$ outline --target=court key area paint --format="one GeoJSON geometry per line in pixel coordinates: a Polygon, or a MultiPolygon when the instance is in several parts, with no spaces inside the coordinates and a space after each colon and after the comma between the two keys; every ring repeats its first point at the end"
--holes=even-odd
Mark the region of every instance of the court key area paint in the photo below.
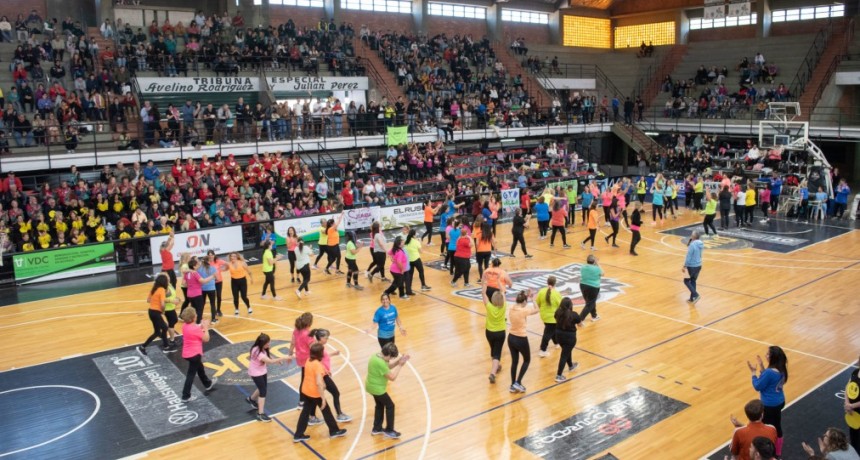
{"type": "Polygon", "coordinates": [[[641,387],[637,387],[632,390],[591,407],[580,413],[515,441],[516,444],[536,455],[546,459],[587,459],[687,408],[688,404],[641,387]]]}
{"type": "MultiPolygon", "coordinates": [[[[757,249],[780,253],[788,253],[851,232],[852,228],[829,225],[808,224],[778,219],[772,219],[765,223],[760,223],[758,215],[751,227],[737,228],[732,218],[731,227],[727,230],[718,230],[717,237],[703,240],[707,248],[729,250],[742,249],[750,247],[757,249]]],[[[703,235],[703,224],[693,224],[677,228],[665,230],[659,233],[671,235],[682,236],[682,242],[686,245],[686,239],[694,230],[703,235]]],[[[720,225],[718,220],[714,225],[720,225]]]]}
{"type": "MultiPolygon", "coordinates": [[[[206,396],[198,379],[192,392],[199,397],[188,404],[180,400],[187,364],[179,352],[163,355],[156,341],[146,357],[128,347],[33,366],[0,373],[0,457],[20,459],[43,458],[89,459],[103,455],[113,458],[125,457],[254,420],[256,411],[244,400],[253,390],[253,384],[243,378],[247,373],[247,353],[251,343],[230,344],[216,331],[210,331],[211,339],[203,351],[208,375],[220,375],[225,383],[220,382],[206,396]]],[[[266,408],[269,413],[276,413],[296,407],[299,397],[293,389],[276,381],[299,370],[292,366],[277,366],[278,375],[270,379],[266,408]]]]}

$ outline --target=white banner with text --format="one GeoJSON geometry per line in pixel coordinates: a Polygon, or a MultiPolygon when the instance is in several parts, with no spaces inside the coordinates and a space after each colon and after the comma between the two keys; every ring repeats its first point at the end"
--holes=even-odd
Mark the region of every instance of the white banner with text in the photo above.
{"type": "MultiPolygon", "coordinates": [[[[218,255],[243,251],[242,232],[241,225],[224,227],[213,227],[191,232],[179,233],[175,235],[174,244],[171,252],[174,260],[179,260],[180,254],[187,253],[199,257],[204,256],[211,249],[218,255]]],[[[168,239],[168,235],[160,235],[150,238],[152,265],[162,264],[160,249],[160,244],[168,239]]]]}

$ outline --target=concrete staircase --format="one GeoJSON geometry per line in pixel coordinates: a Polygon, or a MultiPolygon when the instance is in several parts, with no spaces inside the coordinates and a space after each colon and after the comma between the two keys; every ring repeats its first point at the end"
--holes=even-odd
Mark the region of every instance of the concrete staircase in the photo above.
{"type": "Polygon", "coordinates": [[[379,95],[378,101],[384,95],[392,104],[399,97],[403,97],[404,101],[408,101],[408,97],[403,88],[397,84],[397,80],[396,75],[388,70],[383,60],[376,51],[371,49],[364,40],[357,40],[355,47],[356,54],[364,63],[366,70],[366,75],[374,88],[371,88],[371,95],[369,95],[368,100],[373,100],[372,93],[375,90],[379,95]]]}
{"type": "Polygon", "coordinates": [[[659,153],[661,147],[654,139],[647,135],[636,125],[625,125],[621,123],[613,123],[611,129],[612,133],[614,134],[632,149],[636,152],[644,154],[646,161],[659,153]]]}
{"type": "Polygon", "coordinates": [[[524,88],[530,97],[534,98],[538,108],[545,108],[550,107],[553,99],[553,95],[537,81],[533,74],[526,69],[521,64],[521,56],[514,55],[504,44],[496,42],[493,46],[493,50],[497,59],[502,63],[507,71],[509,76],[521,75],[524,88]]]}
{"type": "Polygon", "coordinates": [[[850,51],[853,41],[853,29],[854,23],[852,20],[848,28],[844,22],[834,26],[833,33],[824,50],[815,69],[811,74],[798,101],[801,109],[801,114],[798,121],[809,121],[824,92],[831,81],[833,75],[844,58],[850,51]]]}
{"type": "Polygon", "coordinates": [[[650,106],[654,99],[660,93],[660,86],[665,75],[671,75],[687,53],[687,45],[674,45],[665,53],[659,61],[655,61],[640,78],[640,80],[635,90],[646,106],[650,106]]]}

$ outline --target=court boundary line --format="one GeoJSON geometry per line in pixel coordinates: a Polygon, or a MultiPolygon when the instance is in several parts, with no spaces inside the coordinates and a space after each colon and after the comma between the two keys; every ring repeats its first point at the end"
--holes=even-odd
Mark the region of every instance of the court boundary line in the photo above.
{"type": "MultiPolygon", "coordinates": [[[[811,388],[797,397],[789,403],[787,403],[783,410],[793,405],[816,390],[820,388],[825,384],[847,370],[853,367],[856,367],[856,364],[850,364],[831,375],[817,385],[811,388]]],[[[722,449],[726,446],[731,444],[731,440],[720,445],[700,458],[700,460],[706,460],[722,449]]]]}
{"type": "MultiPolygon", "coordinates": [[[[707,326],[694,323],[638,308],[612,301],[605,301],[602,303],[613,305],[617,307],[653,316],[674,322],[687,325],[695,328],[712,332],[764,345],[771,345],[771,343],[760,340],[707,326]]],[[[791,348],[782,347],[784,350],[841,365],[845,365],[846,363],[818,355],[791,348]]]]}
{"type": "MultiPolygon", "coordinates": [[[[624,356],[615,362],[611,362],[601,365],[577,375],[569,378],[563,382],[553,384],[523,396],[484,410],[448,424],[433,430],[436,433],[466,422],[512,404],[516,403],[556,387],[573,381],[597,371],[624,361],[701,330],[703,328],[693,328],[688,331],[681,333],[624,356]]],[[[753,308],[819,281],[844,269],[838,269],[777,294],[767,299],[755,303],[741,310],[706,324],[708,326],[753,308]]],[[[413,438],[383,449],[361,458],[365,459],[411,442],[417,438],[413,438]]],[[[860,264],[860,260],[851,266],[860,264]]]]}

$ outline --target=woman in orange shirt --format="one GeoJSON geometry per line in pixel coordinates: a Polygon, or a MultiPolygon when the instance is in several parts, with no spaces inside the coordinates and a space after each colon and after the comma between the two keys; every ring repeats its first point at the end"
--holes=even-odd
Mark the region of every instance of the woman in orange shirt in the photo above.
{"type": "Polygon", "coordinates": [[[154,341],[156,337],[160,337],[162,342],[162,349],[164,353],[176,352],[176,348],[170,345],[167,339],[167,331],[168,327],[162,316],[164,311],[167,288],[169,281],[168,275],[161,273],[156,277],[147,300],[150,305],[148,310],[149,318],[153,326],[153,332],[142,345],[138,346],[137,349],[141,354],[146,355],[146,349],[150,343],[154,341]]]}
{"type": "Polygon", "coordinates": [[[587,220],[587,226],[589,233],[589,235],[581,244],[582,249],[585,249],[585,243],[591,240],[591,250],[594,251],[596,250],[595,243],[595,238],[598,226],[597,220],[597,216],[596,212],[597,202],[593,201],[590,207],[587,220]]]}
{"type": "Polygon", "coordinates": [[[294,437],[294,442],[304,442],[311,438],[305,434],[312,411],[319,407],[329,431],[330,438],[344,437],[348,430],[339,428],[330,408],[325,399],[326,385],[324,379],[327,371],[321,361],[324,354],[324,345],[316,341],[310,347],[310,356],[304,367],[304,376],[300,390],[305,400],[298,421],[294,437]]]}
{"type": "Polygon", "coordinates": [[[239,315],[239,299],[241,298],[245,304],[249,315],[253,313],[247,294],[248,290],[248,279],[253,283],[253,279],[246,263],[242,255],[237,252],[234,252],[229,255],[229,261],[226,265],[225,271],[229,271],[231,278],[231,289],[235,311],[234,312],[235,317],[239,315]]]}
{"type": "Polygon", "coordinates": [[[561,200],[554,200],[550,223],[552,227],[552,231],[550,239],[550,248],[554,247],[554,242],[557,231],[561,233],[562,242],[565,249],[570,248],[566,240],[566,232],[565,227],[566,217],[568,212],[567,207],[561,200]]]}
{"type": "Polygon", "coordinates": [[[501,262],[500,258],[494,258],[492,261],[492,267],[483,272],[481,282],[486,286],[488,297],[491,298],[496,291],[500,291],[504,298],[506,292],[506,288],[511,288],[513,283],[506,271],[500,268],[501,262]]]}
{"type": "Polygon", "coordinates": [[[345,274],[340,270],[341,258],[341,253],[339,243],[339,233],[338,228],[343,218],[344,214],[342,211],[336,222],[334,219],[329,219],[327,223],[327,244],[328,262],[324,273],[331,275],[330,269],[333,264],[335,264],[336,270],[336,274],[340,275],[345,274]]]}
{"type": "Polygon", "coordinates": [[[493,232],[490,225],[484,221],[478,230],[478,226],[475,233],[479,234],[475,237],[476,251],[476,261],[479,273],[479,278],[483,278],[484,270],[488,268],[494,244],[494,239],[493,232]]]}
{"type": "Polygon", "coordinates": [[[502,205],[496,200],[495,195],[491,195],[489,201],[489,208],[491,212],[492,230],[493,234],[497,233],[496,232],[497,224],[499,216],[499,211],[502,205]]]}
{"type": "Polygon", "coordinates": [[[424,219],[425,231],[422,235],[419,241],[423,241],[426,236],[428,240],[427,246],[432,246],[433,223],[435,214],[438,212],[442,205],[441,203],[434,208],[430,200],[429,199],[424,201],[424,219]]]}

